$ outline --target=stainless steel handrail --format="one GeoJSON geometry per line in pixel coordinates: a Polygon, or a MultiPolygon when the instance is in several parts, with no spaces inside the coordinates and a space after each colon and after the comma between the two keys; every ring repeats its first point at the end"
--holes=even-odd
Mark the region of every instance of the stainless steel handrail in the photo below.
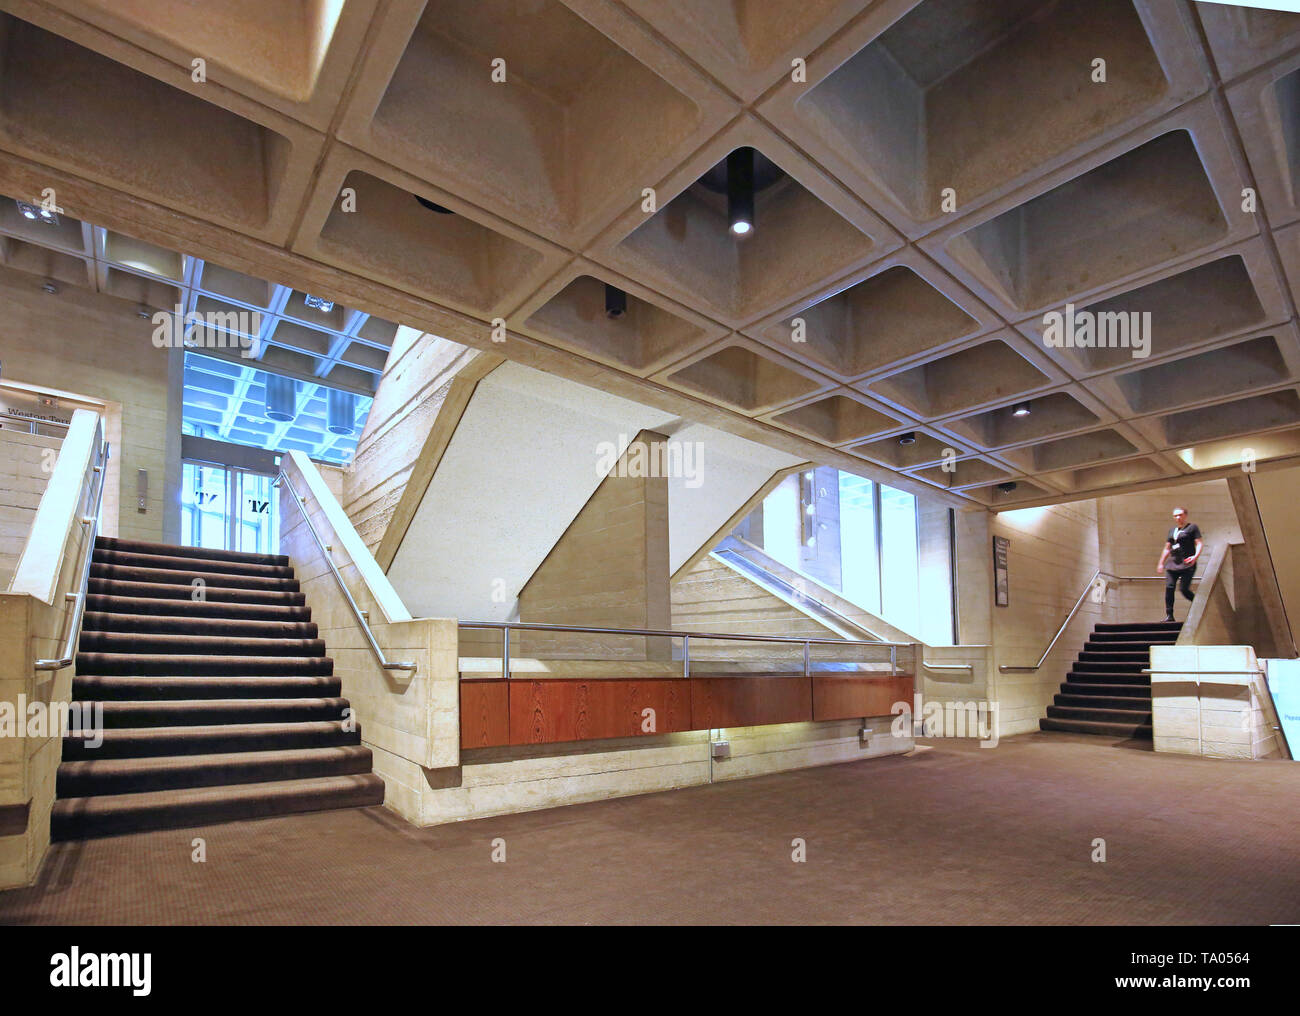
{"type": "Polygon", "coordinates": [[[520,622],[459,621],[459,628],[501,630],[503,634],[502,658],[503,662],[503,677],[509,680],[509,634],[513,630],[553,631],[574,633],[679,638],[683,639],[683,677],[690,677],[689,639],[693,638],[752,642],[772,642],[799,645],[803,646],[804,676],[811,676],[811,645],[859,646],[890,649],[891,676],[897,676],[897,651],[899,647],[910,647],[914,643],[895,643],[837,639],[802,638],[791,636],[750,635],[672,630],[592,627],[520,622]]]}
{"type": "Polygon", "coordinates": [[[89,575],[98,528],[110,452],[110,445],[106,442],[102,445],[98,464],[93,466],[93,473],[98,475],[94,508],[90,514],[82,516],[80,523],[87,528],[81,549],[82,557],[81,575],[77,591],[65,595],[76,603],[71,624],[65,642],[62,657],[55,659],[36,659],[34,669],[41,671],[60,670],[74,663],[77,643],[84,615],[89,575]]]}
{"type": "Polygon", "coordinates": [[[276,482],[284,486],[297,507],[322,554],[329,566],[339,587],[380,666],[387,670],[416,671],[417,665],[413,662],[397,662],[389,661],[378,644],[370,627],[365,612],[360,610],[347,587],[327,547],[313,523],[306,509],[302,498],[297,492],[287,474],[281,469],[276,482]]]}
{"type": "Polygon", "coordinates": [[[1018,666],[998,665],[999,672],[1033,672],[1039,669],[1077,612],[1098,578],[1102,574],[1101,569],[1095,570],[1075,604],[1034,666],[1018,666]]]}
{"type": "MultiPolygon", "coordinates": [[[[1089,580],[1076,603],[1035,665],[1031,666],[1020,666],[998,665],[999,672],[1032,672],[1039,669],[1077,612],[1098,578],[1103,576],[1120,581],[1165,581],[1161,576],[1122,576],[1097,569],[1089,580]]],[[[1200,576],[1194,577],[1192,581],[1200,581],[1200,576]]]]}

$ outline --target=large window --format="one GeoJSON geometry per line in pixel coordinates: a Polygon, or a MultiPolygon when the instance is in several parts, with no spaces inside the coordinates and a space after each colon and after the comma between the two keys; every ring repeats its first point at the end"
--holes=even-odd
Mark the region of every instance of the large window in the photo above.
{"type": "Polygon", "coordinates": [[[809,593],[815,597],[817,585],[830,590],[928,644],[948,644],[954,641],[951,579],[950,510],[941,505],[927,505],[914,495],[834,468],[822,467],[787,477],[763,502],[762,508],[737,529],[737,535],[759,546],[765,554],[809,579],[809,593]]]}
{"type": "Polygon", "coordinates": [[[277,491],[270,476],[235,467],[188,461],[183,464],[182,498],[182,543],[187,546],[265,554],[278,552],[277,491]]]}

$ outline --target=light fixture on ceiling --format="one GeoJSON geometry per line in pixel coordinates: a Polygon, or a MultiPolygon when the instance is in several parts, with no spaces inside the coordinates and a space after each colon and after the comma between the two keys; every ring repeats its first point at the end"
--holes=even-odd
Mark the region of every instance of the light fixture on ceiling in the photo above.
{"type": "Polygon", "coordinates": [[[1012,408],[1012,415],[1016,417],[1024,417],[1030,415],[1031,411],[1030,402],[1026,401],[1015,404],[1012,408]]]}
{"type": "Polygon", "coordinates": [[[304,302],[307,307],[318,310],[324,313],[329,313],[333,311],[335,305],[334,301],[326,298],[315,296],[311,294],[305,294],[304,298],[304,302]]]}
{"type": "Polygon", "coordinates": [[[448,215],[456,214],[451,210],[417,194],[413,195],[419,204],[425,208],[439,214],[448,215]]]}
{"type": "Polygon", "coordinates": [[[736,236],[746,236],[752,231],[754,223],[755,169],[755,153],[753,148],[740,148],[729,154],[727,160],[727,184],[728,220],[731,233],[736,236]]]}
{"type": "Polygon", "coordinates": [[[55,211],[32,203],[16,200],[15,202],[22,216],[29,221],[39,221],[49,225],[59,225],[59,217],[55,211]]]}
{"type": "Polygon", "coordinates": [[[1017,489],[1017,483],[1014,481],[1007,481],[998,484],[998,490],[1005,494],[1009,494],[1013,492],[1017,489]]]}
{"type": "Polygon", "coordinates": [[[60,292],[59,286],[51,280],[47,280],[41,287],[44,292],[48,294],[54,295],[60,292]]]}
{"type": "Polygon", "coordinates": [[[627,311],[627,292],[606,283],[604,289],[605,315],[611,319],[618,319],[624,317],[627,311]]]}
{"type": "Polygon", "coordinates": [[[265,379],[265,415],[268,419],[279,422],[290,422],[296,417],[296,380],[279,375],[266,374],[265,379]]]}
{"type": "Polygon", "coordinates": [[[913,444],[916,442],[917,437],[915,432],[908,432],[899,436],[898,441],[899,444],[905,446],[913,444]]]}
{"type": "Polygon", "coordinates": [[[142,319],[150,320],[154,317],[152,310],[146,305],[142,303],[137,309],[137,316],[142,319]]]}
{"type": "Polygon", "coordinates": [[[333,435],[352,435],[355,431],[355,398],[352,393],[335,389],[326,389],[327,430],[333,435]]]}
{"type": "Polygon", "coordinates": [[[750,147],[742,147],[732,152],[723,160],[715,165],[699,179],[698,184],[707,191],[726,196],[728,228],[732,235],[738,238],[752,235],[756,226],[755,195],[773,186],[785,176],[784,171],[760,152],[750,147]]]}

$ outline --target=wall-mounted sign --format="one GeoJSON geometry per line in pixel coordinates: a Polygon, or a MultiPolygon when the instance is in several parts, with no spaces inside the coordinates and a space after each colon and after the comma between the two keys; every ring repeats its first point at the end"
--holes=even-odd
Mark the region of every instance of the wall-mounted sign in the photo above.
{"type": "Polygon", "coordinates": [[[1009,584],[1008,561],[1009,539],[996,535],[993,539],[993,552],[995,595],[995,602],[997,606],[1005,607],[1009,605],[1009,584]]]}
{"type": "Polygon", "coordinates": [[[0,386],[0,423],[19,424],[23,421],[31,421],[38,424],[52,424],[63,427],[70,423],[73,413],[77,407],[57,398],[0,386]]]}

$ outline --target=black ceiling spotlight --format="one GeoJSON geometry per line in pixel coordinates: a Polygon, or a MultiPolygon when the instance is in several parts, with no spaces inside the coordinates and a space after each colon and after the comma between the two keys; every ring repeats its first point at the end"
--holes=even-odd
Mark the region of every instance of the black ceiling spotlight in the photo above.
{"type": "Polygon", "coordinates": [[[626,292],[610,284],[606,284],[604,288],[605,298],[605,315],[611,319],[620,319],[626,314],[628,297],[626,292]]]}
{"type": "Polygon", "coordinates": [[[916,442],[917,436],[915,432],[908,432],[899,436],[898,440],[899,444],[905,446],[913,444],[916,442]]]}
{"type": "Polygon", "coordinates": [[[1007,481],[998,484],[998,490],[1005,494],[1009,494],[1013,492],[1017,489],[1017,483],[1014,481],[1007,481]]]}
{"type": "Polygon", "coordinates": [[[431,201],[418,194],[413,195],[419,204],[427,209],[439,214],[450,215],[456,214],[452,210],[431,201]]]}
{"type": "Polygon", "coordinates": [[[776,164],[751,147],[742,147],[730,153],[727,158],[710,169],[699,181],[700,185],[712,192],[726,195],[728,223],[731,234],[738,238],[751,235],[755,228],[755,195],[777,183],[785,174],[776,164]]]}
{"type": "Polygon", "coordinates": [[[1012,408],[1012,415],[1016,417],[1024,417],[1030,415],[1031,411],[1031,407],[1029,401],[1025,401],[1015,404],[1012,408]]]}

